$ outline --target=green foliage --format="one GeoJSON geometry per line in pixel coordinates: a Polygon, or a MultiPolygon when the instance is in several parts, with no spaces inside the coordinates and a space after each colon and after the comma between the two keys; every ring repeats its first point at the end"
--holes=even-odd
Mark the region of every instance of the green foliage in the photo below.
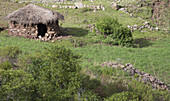
{"type": "Polygon", "coordinates": [[[21,49],[20,51],[19,47],[15,46],[5,46],[7,47],[0,48],[0,56],[2,56],[8,58],[17,58],[17,56],[21,53],[21,49]]]}
{"type": "Polygon", "coordinates": [[[81,8],[80,11],[82,13],[89,11],[92,11],[92,9],[87,7],[83,7],[85,8],[81,8]]]}
{"type": "Polygon", "coordinates": [[[32,74],[33,78],[34,78],[34,82],[32,82],[32,86],[35,92],[33,94],[33,99],[37,99],[40,98],[44,100],[53,100],[51,99],[66,100],[71,99],[78,89],[80,85],[79,75],[79,71],[80,69],[77,62],[78,57],[71,53],[71,51],[64,48],[54,47],[50,48],[52,49],[46,49],[46,51],[42,54],[39,55],[41,56],[31,58],[31,63],[33,63],[29,66],[27,71],[32,74]]]}
{"type": "Polygon", "coordinates": [[[109,18],[111,17],[108,17],[104,18],[101,20],[97,22],[96,26],[99,31],[103,34],[107,36],[106,40],[102,41],[104,42],[115,45],[127,46],[128,47],[132,45],[133,41],[132,35],[130,30],[128,28],[124,27],[121,26],[123,25],[119,23],[117,19],[109,18]]]}
{"type": "Polygon", "coordinates": [[[111,97],[105,98],[105,101],[157,101],[155,100],[162,101],[169,101],[170,97],[170,95],[169,91],[163,91],[157,90],[153,90],[150,86],[146,85],[142,82],[134,81],[134,80],[128,83],[129,84],[127,88],[128,88],[128,89],[121,92],[114,92],[113,95],[109,96],[111,97]]]}
{"type": "Polygon", "coordinates": [[[68,100],[73,99],[79,88],[81,83],[79,75],[80,67],[79,69],[77,58],[78,60],[79,56],[74,55],[71,51],[64,48],[58,47],[56,46],[49,49],[45,49],[42,54],[41,52],[35,56],[30,57],[28,64],[26,68],[19,67],[21,68],[19,69],[14,70],[8,62],[7,62],[0,65],[0,74],[1,78],[0,81],[1,81],[0,85],[1,99],[5,99],[26,100],[34,100],[32,101],[39,100],[51,100],[55,99],[62,100],[68,100]],[[28,93],[29,93],[28,96],[24,94],[28,93]],[[10,96],[10,98],[7,97],[10,96]]]}
{"type": "Polygon", "coordinates": [[[133,81],[129,83],[129,92],[132,92],[138,96],[139,100],[142,100],[147,101],[145,100],[152,101],[158,100],[169,101],[170,99],[170,95],[169,91],[154,90],[150,87],[152,86],[149,86],[143,83],[144,82],[140,82],[133,80],[131,80],[133,81]]]}
{"type": "Polygon", "coordinates": [[[118,81],[114,80],[113,81],[115,82],[112,82],[106,85],[105,87],[106,97],[109,97],[113,95],[114,94],[120,93],[124,91],[128,91],[127,87],[123,81],[124,80],[116,80],[118,81]]]}
{"type": "Polygon", "coordinates": [[[116,93],[112,95],[112,96],[107,99],[104,100],[106,101],[130,101],[128,100],[133,101],[139,101],[138,96],[134,93],[126,91],[127,92],[116,93]]]}
{"type": "Polygon", "coordinates": [[[0,64],[3,68],[4,66],[4,69],[8,67],[9,67],[10,64],[12,68],[13,66],[14,68],[14,64],[15,65],[17,61],[16,61],[18,57],[21,52],[22,51],[18,48],[20,47],[14,46],[7,46],[5,47],[0,47],[0,57],[1,61],[0,59],[0,64]]]}
{"type": "MultiPolygon", "coordinates": [[[[84,10],[84,11],[80,9],[76,10],[70,9],[55,9],[65,16],[65,23],[63,23],[63,27],[67,29],[70,28],[70,29],[63,32],[65,33],[73,35],[72,39],[79,40],[75,42],[78,47],[76,48],[72,47],[72,43],[64,40],[58,41],[54,43],[37,41],[28,39],[13,37],[6,35],[7,31],[0,32],[0,47],[8,45],[16,45],[22,50],[21,59],[26,58],[25,62],[15,69],[11,62],[5,59],[5,62],[0,63],[0,100],[17,100],[21,101],[38,100],[53,100],[58,98],[54,95],[57,95],[59,100],[70,100],[95,101],[100,99],[99,96],[104,92],[108,98],[112,99],[112,95],[117,98],[121,98],[128,100],[132,100],[138,99],[142,100],[159,101],[165,100],[169,101],[169,94],[165,91],[153,90],[144,86],[143,84],[129,84],[129,89],[123,88],[124,87],[122,82],[107,85],[102,88],[99,79],[80,78],[84,81],[80,83],[71,84],[75,87],[79,84],[81,86],[76,88],[62,86],[70,81],[66,81],[70,78],[75,80],[74,73],[72,78],[69,74],[71,73],[69,71],[63,72],[61,68],[66,69],[67,65],[67,61],[65,65],[59,62],[60,66],[54,64],[57,64],[59,60],[50,61],[54,59],[50,58],[46,55],[51,53],[47,51],[43,53],[45,47],[51,48],[51,45],[55,44],[68,46],[67,48],[71,49],[75,53],[81,54],[83,58],[82,59],[81,66],[85,69],[90,70],[95,73],[95,76],[99,74],[103,74],[107,77],[102,77],[105,79],[110,80],[109,77],[111,77],[111,80],[119,79],[122,73],[116,72],[110,68],[106,67],[98,69],[94,65],[94,63],[100,64],[106,61],[115,60],[118,58],[122,59],[124,63],[132,63],[134,66],[143,71],[148,72],[157,77],[168,83],[170,82],[169,75],[170,77],[169,68],[170,64],[169,62],[170,58],[168,54],[169,54],[169,36],[161,34],[160,32],[148,31],[144,33],[140,32],[132,34],[134,39],[139,39],[139,42],[143,44],[141,48],[136,48],[116,47],[104,44],[102,43],[107,43],[111,44],[115,41],[109,33],[113,29],[105,31],[109,34],[100,35],[93,34],[87,37],[86,36],[88,32],[84,30],[80,30],[79,28],[85,28],[87,23],[82,23],[85,18],[85,22],[91,23],[95,23],[96,20],[105,16],[112,17],[116,17],[124,25],[120,25],[120,27],[130,25],[139,24],[139,26],[143,24],[143,22],[137,18],[131,18],[130,16],[123,12],[111,10],[110,6],[110,2],[101,1],[97,0],[100,5],[100,1],[107,9],[104,11],[100,10],[95,13],[89,12],[88,8],[84,10]],[[56,91],[51,88],[56,88],[55,79],[59,85],[58,84],[56,91]],[[24,57],[28,55],[23,53],[29,53],[33,54],[29,57],[24,57]],[[60,72],[53,68],[54,67],[59,68],[60,72]],[[68,88],[72,93],[66,92],[68,88]],[[76,27],[73,31],[70,27],[76,27]],[[101,45],[93,45],[97,43],[101,45]],[[81,37],[81,40],[76,39],[81,37]],[[147,45],[149,41],[151,44],[147,45]],[[66,76],[63,74],[61,73],[66,73],[66,76]],[[82,48],[82,43],[84,44],[85,43],[82,48]],[[25,63],[27,65],[22,65],[25,63]],[[99,89],[100,87],[103,89],[99,89]]],[[[12,12],[17,9],[24,6],[17,3],[8,3],[0,5],[1,23],[2,25],[4,21],[2,18],[8,13],[12,12]],[[9,5],[12,9],[8,9],[9,5]]],[[[1,54],[0,58],[3,56],[15,58],[13,60],[17,61],[18,53],[9,51],[6,54],[5,49],[0,48],[0,54],[1,54]]],[[[151,9],[145,10],[148,8],[142,8],[143,11],[138,12],[136,16],[150,17],[150,13],[151,9]]],[[[104,81],[101,83],[108,83],[108,81],[104,81]]],[[[59,56],[60,59],[66,57],[59,56]]],[[[51,6],[47,7],[52,10],[51,6]]],[[[110,25],[110,22],[105,21],[110,25]]],[[[105,26],[109,29],[111,27],[105,26]]],[[[94,4],[97,2],[93,2],[94,4]]],[[[80,79],[79,77],[76,78],[80,79]]]]}
{"type": "Polygon", "coordinates": [[[75,95],[74,101],[100,101],[100,97],[98,96],[96,96],[98,95],[94,93],[90,90],[84,90],[84,92],[81,88],[76,96],[75,95]]]}
{"type": "Polygon", "coordinates": [[[99,86],[101,86],[100,81],[99,81],[96,79],[90,79],[90,77],[88,76],[84,76],[80,79],[82,79],[82,88],[86,89],[87,90],[93,90],[97,88],[99,86]]]}
{"type": "Polygon", "coordinates": [[[0,63],[0,69],[7,70],[12,68],[12,64],[9,62],[8,61],[0,63]]]}
{"type": "Polygon", "coordinates": [[[115,29],[113,28],[117,27],[116,28],[121,26],[123,25],[119,23],[117,19],[112,18],[108,17],[106,17],[97,22],[96,26],[101,33],[102,31],[102,35],[103,34],[109,35],[114,33],[115,29]]]}
{"type": "Polygon", "coordinates": [[[15,70],[13,69],[11,64],[9,62],[5,62],[2,64],[0,64],[0,98],[2,101],[7,100],[30,100],[30,95],[32,91],[29,89],[32,78],[32,76],[23,70],[15,70]]]}

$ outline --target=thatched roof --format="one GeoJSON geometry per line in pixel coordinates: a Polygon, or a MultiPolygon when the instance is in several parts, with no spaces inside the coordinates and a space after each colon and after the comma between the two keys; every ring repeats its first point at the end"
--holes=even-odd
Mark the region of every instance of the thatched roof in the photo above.
{"type": "Polygon", "coordinates": [[[57,12],[50,10],[46,8],[41,7],[34,4],[30,4],[26,6],[17,10],[18,11],[15,11],[6,16],[4,19],[11,21],[9,22],[14,21],[18,23],[23,25],[26,24],[28,25],[41,23],[46,24],[54,22],[52,21],[60,20],[64,20],[64,16],[61,14],[57,12]]]}

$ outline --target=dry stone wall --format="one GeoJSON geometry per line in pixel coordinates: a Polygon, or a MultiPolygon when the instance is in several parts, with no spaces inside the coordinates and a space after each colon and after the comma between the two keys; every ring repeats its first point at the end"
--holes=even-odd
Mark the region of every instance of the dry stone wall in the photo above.
{"type": "Polygon", "coordinates": [[[21,36],[28,38],[30,38],[35,39],[38,33],[37,31],[37,27],[36,26],[32,27],[34,26],[23,26],[18,24],[10,23],[9,26],[9,33],[10,35],[21,36]]]}
{"type": "Polygon", "coordinates": [[[126,72],[130,73],[132,76],[138,75],[137,76],[139,77],[135,80],[138,80],[140,83],[141,81],[145,83],[145,84],[149,84],[151,85],[153,89],[159,89],[166,90],[170,91],[170,89],[169,85],[166,84],[160,80],[155,77],[150,75],[149,73],[145,73],[144,71],[140,71],[140,70],[135,68],[132,64],[128,63],[124,65],[120,64],[119,64],[116,62],[105,62],[101,64],[102,67],[106,66],[111,67],[114,69],[116,69],[120,68],[126,72]]]}
{"type": "Polygon", "coordinates": [[[99,10],[103,10],[103,12],[106,8],[105,9],[104,5],[95,5],[97,6],[93,5],[85,5],[81,3],[75,3],[75,5],[52,5],[52,8],[57,8],[61,9],[65,8],[72,9],[87,8],[89,8],[93,10],[95,12],[97,12],[99,10]]]}

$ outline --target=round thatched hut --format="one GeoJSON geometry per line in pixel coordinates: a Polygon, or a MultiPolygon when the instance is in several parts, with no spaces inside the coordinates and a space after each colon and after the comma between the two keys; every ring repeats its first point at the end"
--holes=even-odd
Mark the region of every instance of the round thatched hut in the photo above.
{"type": "Polygon", "coordinates": [[[26,6],[22,8],[21,8],[18,10],[11,13],[4,18],[7,20],[9,20],[9,34],[12,35],[23,36],[29,38],[36,39],[40,39],[44,41],[50,40],[54,38],[58,35],[60,30],[59,25],[59,20],[64,20],[64,16],[57,12],[50,10],[46,8],[41,7],[34,4],[30,4],[26,6]]]}

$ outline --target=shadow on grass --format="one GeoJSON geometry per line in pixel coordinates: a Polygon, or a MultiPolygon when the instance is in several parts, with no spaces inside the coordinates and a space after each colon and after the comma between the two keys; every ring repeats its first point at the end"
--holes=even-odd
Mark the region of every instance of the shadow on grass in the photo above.
{"type": "Polygon", "coordinates": [[[138,38],[134,40],[135,44],[138,44],[139,46],[139,48],[141,48],[145,47],[152,46],[151,40],[143,38],[138,38]]]}
{"type": "Polygon", "coordinates": [[[4,30],[4,28],[0,28],[0,32],[4,30]]]}
{"type": "Polygon", "coordinates": [[[70,35],[78,37],[86,36],[87,35],[89,31],[86,29],[81,28],[77,28],[73,27],[74,28],[70,27],[65,27],[61,28],[61,34],[62,36],[66,36],[70,35]]]}

